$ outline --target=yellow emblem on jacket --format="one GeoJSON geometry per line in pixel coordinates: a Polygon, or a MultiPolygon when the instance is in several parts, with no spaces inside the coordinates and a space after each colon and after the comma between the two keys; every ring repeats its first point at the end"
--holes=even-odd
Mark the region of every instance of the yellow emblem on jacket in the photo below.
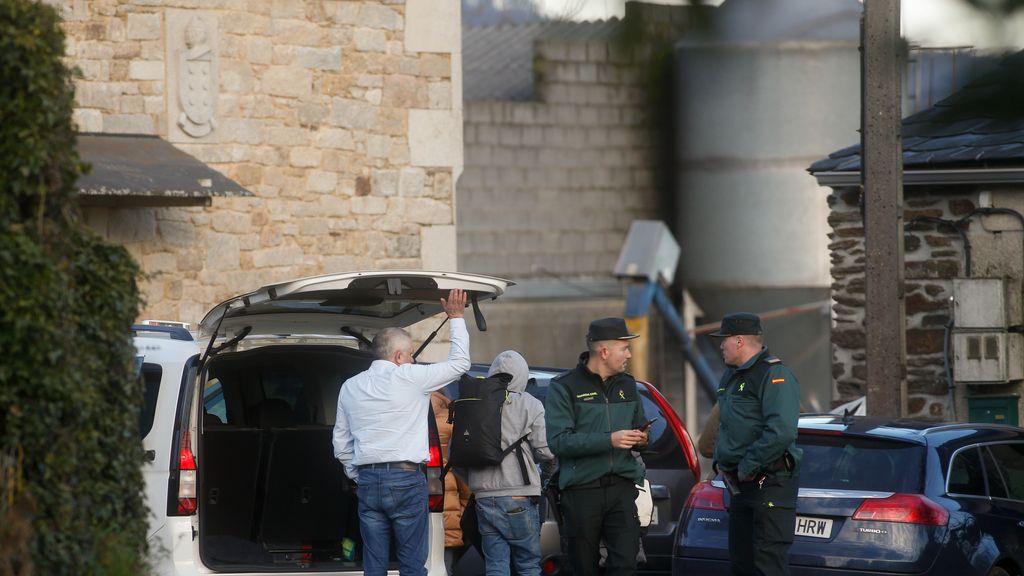
{"type": "Polygon", "coordinates": [[[618,394],[619,394],[620,399],[625,400],[626,400],[623,390],[619,390],[618,394]]]}

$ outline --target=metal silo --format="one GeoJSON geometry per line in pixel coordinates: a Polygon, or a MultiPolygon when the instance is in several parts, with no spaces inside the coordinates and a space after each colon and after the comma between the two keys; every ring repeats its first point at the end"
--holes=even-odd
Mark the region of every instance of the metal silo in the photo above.
{"type": "MultiPolygon", "coordinates": [[[[679,104],[677,182],[675,225],[682,249],[681,274],[710,321],[733,309],[761,312],[828,300],[831,281],[828,256],[827,190],[818,186],[805,169],[824,154],[858,141],[860,78],[858,43],[861,5],[857,0],[728,0],[718,8],[706,30],[679,43],[674,50],[679,104]]],[[[828,312],[824,305],[819,312],[787,315],[767,322],[769,347],[792,367],[803,385],[804,409],[828,409],[832,394],[828,312]]]]}

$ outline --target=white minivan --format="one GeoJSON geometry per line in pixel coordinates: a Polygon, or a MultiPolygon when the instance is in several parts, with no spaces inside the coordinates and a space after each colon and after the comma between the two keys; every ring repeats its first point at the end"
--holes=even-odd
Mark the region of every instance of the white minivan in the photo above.
{"type": "MultiPolygon", "coordinates": [[[[479,330],[487,328],[477,303],[501,295],[511,281],[471,274],[397,270],[323,275],[275,284],[230,299],[214,307],[200,323],[196,341],[185,328],[144,326],[133,327],[147,399],[140,420],[144,434],[146,494],[151,513],[150,544],[154,571],[161,575],[224,573],[259,574],[360,574],[362,570],[357,502],[341,465],[333,457],[332,434],[338,393],[345,380],[368,367],[373,359],[366,346],[378,330],[391,326],[406,327],[441,313],[440,299],[456,288],[467,291],[479,330]]],[[[427,470],[431,514],[428,571],[432,576],[443,576],[443,495],[440,448],[433,416],[429,417],[430,455],[427,470]]]]}

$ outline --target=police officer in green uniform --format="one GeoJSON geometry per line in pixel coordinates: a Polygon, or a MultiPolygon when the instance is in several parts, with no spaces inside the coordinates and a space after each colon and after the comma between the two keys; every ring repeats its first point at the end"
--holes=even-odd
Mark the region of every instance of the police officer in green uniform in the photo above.
{"type": "Polygon", "coordinates": [[[549,447],[558,458],[558,481],[562,519],[561,531],[575,576],[590,576],[598,573],[600,542],[604,540],[607,552],[605,573],[609,575],[635,575],[640,529],[635,501],[638,494],[635,485],[643,483],[644,471],[630,449],[647,445],[647,432],[639,430],[646,422],[634,378],[624,370],[631,355],[628,341],[638,336],[629,333],[623,318],[605,318],[591,322],[587,336],[588,351],[583,353],[576,368],[552,379],[545,403],[546,427],[549,447]]]}
{"type": "Polygon", "coordinates": [[[790,575],[787,555],[793,540],[801,450],[795,446],[800,405],[799,383],[794,376],[763,344],[763,333],[759,316],[747,313],[735,313],[724,316],[719,331],[711,335],[720,338],[720,348],[728,368],[722,378],[718,391],[720,426],[714,452],[715,467],[726,481],[731,493],[729,508],[729,553],[731,560],[731,573],[735,576],[790,575]]]}

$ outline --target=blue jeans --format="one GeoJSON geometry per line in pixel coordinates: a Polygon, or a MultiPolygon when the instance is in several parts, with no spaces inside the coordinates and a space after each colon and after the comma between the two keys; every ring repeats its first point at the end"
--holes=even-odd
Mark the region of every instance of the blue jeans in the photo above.
{"type": "Polygon", "coordinates": [[[388,570],[390,541],[393,532],[395,539],[400,575],[425,576],[428,551],[428,528],[429,524],[428,493],[423,472],[382,469],[364,469],[359,471],[358,486],[359,516],[361,535],[363,539],[363,567],[365,576],[384,576],[388,570]]]}
{"type": "Polygon", "coordinates": [[[510,562],[518,576],[540,576],[540,542],[538,505],[526,497],[506,497],[488,497],[476,499],[479,529],[481,536],[487,576],[507,576],[510,572],[510,562]]]}

